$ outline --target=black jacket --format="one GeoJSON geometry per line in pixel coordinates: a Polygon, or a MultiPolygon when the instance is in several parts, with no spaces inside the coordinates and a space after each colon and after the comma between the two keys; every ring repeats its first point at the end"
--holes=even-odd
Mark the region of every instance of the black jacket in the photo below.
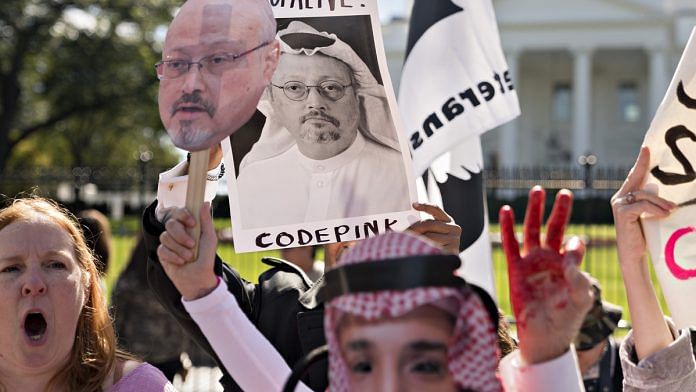
{"type": "MultiPolygon", "coordinates": [[[[235,297],[241,308],[252,322],[277,350],[291,368],[310,351],[325,344],[323,324],[323,304],[318,303],[316,296],[319,285],[314,285],[298,267],[282,260],[273,258],[264,258],[262,262],[273,267],[260,275],[257,284],[250,283],[241,278],[236,270],[224,263],[216,255],[215,272],[226,282],[228,289],[235,297]]],[[[232,379],[197,325],[183,307],[180,294],[165,273],[157,258],[156,250],[159,245],[159,237],[165,228],[155,217],[156,201],[145,210],[143,218],[143,228],[148,256],[147,271],[148,281],[156,297],[200,346],[216,360],[224,375],[220,382],[228,392],[241,390],[232,379]]],[[[327,361],[324,360],[312,367],[302,381],[315,391],[325,391],[328,385],[327,361]]]]}

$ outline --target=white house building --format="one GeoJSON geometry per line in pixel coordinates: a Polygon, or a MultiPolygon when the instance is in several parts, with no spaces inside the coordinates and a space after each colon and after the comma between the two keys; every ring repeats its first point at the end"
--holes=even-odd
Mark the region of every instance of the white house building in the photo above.
{"type": "MultiPolygon", "coordinates": [[[[493,0],[500,29],[503,48],[512,74],[516,82],[522,113],[518,120],[483,135],[483,146],[487,167],[498,166],[575,165],[581,155],[595,154],[599,166],[631,166],[655,111],[663,96],[692,29],[696,24],[696,0],[493,0]]],[[[390,72],[397,87],[404,54],[408,20],[397,18],[383,27],[390,72]]]]}

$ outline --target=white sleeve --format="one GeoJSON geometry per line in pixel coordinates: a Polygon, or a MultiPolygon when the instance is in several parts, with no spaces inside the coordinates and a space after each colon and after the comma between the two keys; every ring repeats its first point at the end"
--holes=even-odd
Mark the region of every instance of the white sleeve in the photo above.
{"type": "Polygon", "coordinates": [[[549,361],[533,365],[523,365],[519,349],[505,357],[500,363],[500,372],[506,392],[525,392],[529,391],[542,392],[555,392],[559,391],[570,392],[585,392],[584,386],[578,366],[574,345],[564,354],[549,361]]]}
{"type": "MultiPolygon", "coordinates": [[[[185,308],[199,327],[222,362],[224,367],[243,391],[281,391],[290,375],[291,370],[279,353],[251,322],[239,306],[236,300],[228,290],[224,282],[220,281],[216,289],[206,296],[192,301],[182,301],[185,308]]],[[[301,382],[295,390],[302,392],[311,392],[313,391],[301,382]]]]}
{"type": "MultiPolygon", "coordinates": [[[[185,207],[186,192],[188,181],[188,176],[186,172],[188,166],[188,162],[182,161],[173,168],[167,171],[160,173],[159,178],[157,193],[158,204],[157,209],[173,207],[185,207]]],[[[220,171],[220,166],[207,173],[208,177],[206,184],[204,195],[204,201],[212,202],[216,194],[218,182],[217,178],[220,171]]]]}

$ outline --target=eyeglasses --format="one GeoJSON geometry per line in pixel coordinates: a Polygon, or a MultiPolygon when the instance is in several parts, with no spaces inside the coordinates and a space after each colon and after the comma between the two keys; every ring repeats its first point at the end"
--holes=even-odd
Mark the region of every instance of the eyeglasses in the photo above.
{"type": "Polygon", "coordinates": [[[205,69],[209,74],[218,76],[235,65],[235,61],[269,44],[269,40],[255,47],[238,54],[226,53],[219,53],[204,57],[197,61],[189,61],[181,59],[165,60],[157,62],[155,65],[157,76],[159,80],[168,79],[175,79],[187,73],[194,64],[198,65],[198,70],[205,69]]]}
{"type": "Polygon", "coordinates": [[[316,88],[320,95],[333,101],[340,100],[345,94],[345,89],[352,86],[351,84],[345,85],[333,80],[326,80],[316,85],[307,85],[298,81],[287,81],[283,86],[271,84],[274,87],[282,89],[287,98],[294,101],[301,101],[307,98],[310,88],[316,88]]]}

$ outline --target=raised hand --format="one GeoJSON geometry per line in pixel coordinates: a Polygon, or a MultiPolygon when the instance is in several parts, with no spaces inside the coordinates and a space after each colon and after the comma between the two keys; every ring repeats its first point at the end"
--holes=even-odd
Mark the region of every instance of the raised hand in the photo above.
{"type": "Polygon", "coordinates": [[[428,238],[450,252],[457,254],[459,253],[459,249],[461,234],[461,227],[453,222],[452,218],[439,207],[435,205],[419,203],[414,203],[413,208],[418,211],[424,212],[430,214],[433,218],[420,221],[413,224],[406,230],[408,230],[428,238]]]}
{"type": "Polygon", "coordinates": [[[640,189],[649,170],[650,152],[647,147],[643,147],[632,169],[621,187],[611,199],[616,231],[617,250],[633,326],[633,337],[636,353],[639,360],[647,357],[669,345],[674,339],[665,321],[661,308],[654,290],[646,257],[646,243],[640,222],[641,215],[659,218],[665,218],[677,207],[674,203],[640,189]]]}
{"type": "Polygon", "coordinates": [[[619,259],[621,263],[638,263],[646,252],[646,244],[640,223],[640,217],[644,214],[657,218],[667,217],[677,206],[673,203],[654,194],[641,190],[642,185],[649,170],[650,154],[648,147],[643,147],[632,169],[621,187],[611,199],[612,209],[614,217],[619,259]]]}
{"type": "Polygon", "coordinates": [[[562,250],[563,235],[570,215],[572,203],[572,192],[562,189],[557,195],[547,226],[546,239],[542,242],[541,235],[545,197],[543,188],[536,186],[530,190],[523,231],[524,235],[523,248],[521,253],[515,236],[513,210],[508,206],[503,206],[499,213],[503,249],[507,260],[512,307],[517,323],[521,357],[528,365],[548,361],[561,355],[568,350],[592,304],[589,279],[578,268],[584,254],[584,244],[577,237],[571,238],[562,250]]]}
{"type": "Polygon", "coordinates": [[[192,214],[184,208],[172,208],[165,210],[164,217],[165,231],[160,236],[160,244],[157,250],[159,260],[165,272],[186,301],[190,301],[204,296],[211,292],[218,285],[218,280],[214,272],[214,266],[217,238],[210,213],[210,203],[206,202],[201,207],[200,214],[201,234],[198,254],[198,258],[193,261],[193,249],[196,243],[188,230],[196,225],[192,214]]]}

